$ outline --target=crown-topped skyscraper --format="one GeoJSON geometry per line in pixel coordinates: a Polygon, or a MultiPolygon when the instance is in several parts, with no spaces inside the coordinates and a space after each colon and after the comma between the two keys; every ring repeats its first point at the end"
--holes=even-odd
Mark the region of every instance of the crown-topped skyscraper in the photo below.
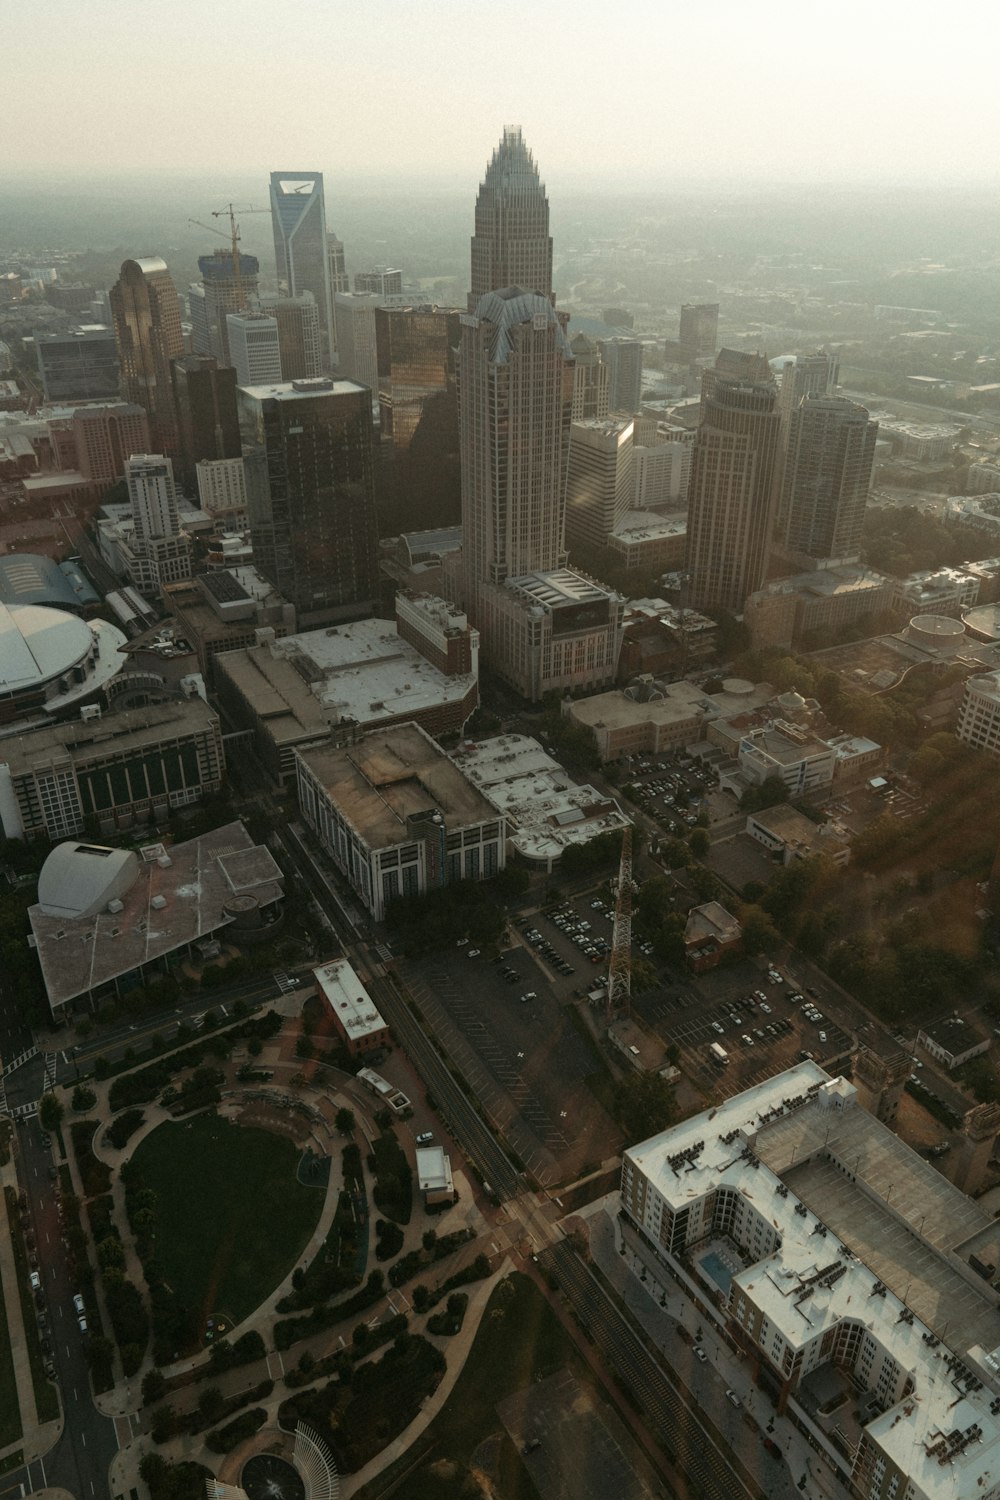
{"type": "Polygon", "coordinates": [[[485,662],[533,702],[548,693],[608,685],[613,679],[621,640],[623,599],[567,565],[565,545],[566,468],[574,390],[574,356],[566,335],[567,315],[557,312],[551,296],[552,247],[548,232],[548,204],[534,162],[518,130],[506,129],[477,198],[469,312],[462,315],[457,364],[463,535],[462,554],[452,554],[445,568],[452,597],[460,600],[480,631],[485,662]]]}
{"type": "Polygon", "coordinates": [[[475,232],[471,242],[471,286],[468,311],[474,312],[482,296],[514,285],[551,299],[552,291],[552,240],[549,234],[549,204],[534,158],[524,142],[520,127],[506,127],[490,161],[480,187],[475,209],[475,232]]]}

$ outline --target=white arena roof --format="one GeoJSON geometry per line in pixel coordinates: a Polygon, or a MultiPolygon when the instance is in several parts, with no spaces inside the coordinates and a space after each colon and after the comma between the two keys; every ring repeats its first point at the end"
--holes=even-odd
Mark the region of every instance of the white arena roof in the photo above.
{"type": "Polygon", "coordinates": [[[0,605],[0,685],[14,693],[49,681],[74,667],[90,650],[93,638],[88,625],[65,611],[36,605],[0,605]]]}

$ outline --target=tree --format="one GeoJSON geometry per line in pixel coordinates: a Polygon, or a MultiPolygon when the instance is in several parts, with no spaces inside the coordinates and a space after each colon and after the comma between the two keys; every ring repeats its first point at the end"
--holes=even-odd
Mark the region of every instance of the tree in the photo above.
{"type": "Polygon", "coordinates": [[[221,1418],[225,1410],[225,1400],[219,1387],[209,1386],[204,1389],[199,1396],[198,1405],[199,1413],[206,1424],[213,1424],[221,1418]]]}
{"type": "Polygon", "coordinates": [[[769,915],[759,906],[752,904],[743,908],[741,916],[743,951],[749,956],[772,950],[780,941],[780,937],[769,915]]]}
{"type": "Polygon", "coordinates": [[[657,1134],[667,1128],[676,1118],[676,1103],[672,1086],[657,1073],[639,1072],[621,1080],[615,1090],[613,1106],[615,1116],[622,1128],[627,1142],[637,1142],[657,1134]]]}
{"type": "Polygon", "coordinates": [[[335,1120],[335,1127],[339,1134],[346,1137],[353,1136],[356,1126],[356,1120],[353,1111],[345,1106],[336,1111],[335,1120]]]}
{"type": "Polygon", "coordinates": [[[91,1089],[79,1083],[73,1091],[71,1102],[74,1111],[81,1112],[88,1110],[96,1104],[96,1093],[91,1089]]]}
{"type": "Polygon", "coordinates": [[[697,827],[692,830],[688,843],[693,855],[698,858],[704,858],[710,847],[710,840],[707,831],[702,827],[697,827]]]}
{"type": "Polygon", "coordinates": [[[65,1107],[53,1092],[46,1092],[40,1102],[38,1114],[40,1123],[43,1129],[48,1132],[57,1132],[64,1117],[65,1107]]]}

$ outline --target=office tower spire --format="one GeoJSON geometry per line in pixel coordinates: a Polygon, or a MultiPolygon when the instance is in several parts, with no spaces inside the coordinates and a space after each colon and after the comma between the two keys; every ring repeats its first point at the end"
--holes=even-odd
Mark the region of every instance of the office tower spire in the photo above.
{"type": "Polygon", "coordinates": [[[502,139],[493,154],[480,187],[475,210],[475,233],[471,242],[471,288],[468,309],[474,313],[483,295],[515,285],[550,299],[552,291],[552,242],[549,232],[549,205],[538,169],[518,127],[505,127],[502,139]]]}
{"type": "Polygon", "coordinates": [[[270,176],[270,195],[277,275],[292,297],[311,291],[316,303],[321,331],[324,367],[331,367],[334,353],[334,330],[330,276],[330,249],[326,223],[323,178],[322,173],[308,172],[300,173],[276,172],[270,176]]]}
{"type": "Polygon", "coordinates": [[[109,293],[120,369],[122,398],[141,406],[146,411],[154,444],[159,452],[175,456],[179,449],[179,437],[172,393],[170,361],[184,354],[178,295],[165,262],[158,257],[125,260],[118,281],[109,293]]]}

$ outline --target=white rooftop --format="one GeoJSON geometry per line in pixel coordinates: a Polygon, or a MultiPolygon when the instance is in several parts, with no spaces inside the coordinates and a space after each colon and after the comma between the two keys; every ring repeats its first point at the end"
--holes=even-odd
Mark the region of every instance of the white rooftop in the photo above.
{"type": "Polygon", "coordinates": [[[629,821],[617,802],[591,786],[577,784],[536,740],[525,736],[509,734],[478,742],[466,742],[451,759],[497,810],[508,815],[511,845],[531,860],[556,860],[566,847],[627,826],[629,821]]]}
{"type": "Polygon", "coordinates": [[[794,1349],[802,1349],[844,1320],[859,1321],[913,1378],[913,1392],[868,1425],[868,1432],[926,1494],[951,1500],[994,1496],[1000,1488],[1000,1412],[990,1408],[1000,1388],[1000,1317],[992,1291],[969,1272],[967,1257],[973,1244],[982,1256],[993,1254],[1000,1231],[987,1215],[859,1105],[854,1086],[806,1061],[689,1119],[625,1153],[675,1212],[726,1187],[742,1195],[779,1237],[779,1248],[734,1275],[733,1287],[742,1288],[794,1349]],[[979,1439],[942,1456],[941,1439],[977,1425],[979,1439]]]}
{"type": "Polygon", "coordinates": [[[352,1041],[385,1030],[386,1024],[352,966],[347,960],[336,960],[312,971],[317,983],[336,1015],[338,1023],[352,1041]]]}
{"type": "Polygon", "coordinates": [[[645,541],[662,540],[687,534],[687,514],[683,513],[663,515],[647,510],[630,510],[624,514],[615,526],[612,536],[623,542],[636,543],[645,541]]]}

